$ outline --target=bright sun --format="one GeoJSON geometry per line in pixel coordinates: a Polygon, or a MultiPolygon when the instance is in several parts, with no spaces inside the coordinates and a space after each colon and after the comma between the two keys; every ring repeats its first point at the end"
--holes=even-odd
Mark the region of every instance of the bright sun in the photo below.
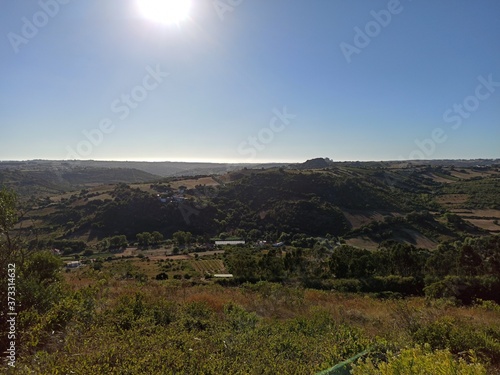
{"type": "Polygon", "coordinates": [[[150,20],[166,24],[178,23],[184,20],[188,17],[191,6],[191,0],[138,0],[138,5],[143,15],[150,20]]]}

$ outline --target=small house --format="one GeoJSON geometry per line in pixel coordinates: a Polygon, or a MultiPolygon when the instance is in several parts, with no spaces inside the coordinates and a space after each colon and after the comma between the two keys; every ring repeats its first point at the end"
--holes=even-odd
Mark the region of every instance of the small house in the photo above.
{"type": "Polygon", "coordinates": [[[67,263],[66,264],[66,268],[77,268],[83,265],[82,264],[80,261],[72,261],[67,263]]]}

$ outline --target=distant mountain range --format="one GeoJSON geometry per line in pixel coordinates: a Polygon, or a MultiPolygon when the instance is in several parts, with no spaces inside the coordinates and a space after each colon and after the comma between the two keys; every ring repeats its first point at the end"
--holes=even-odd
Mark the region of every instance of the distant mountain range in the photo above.
{"type": "Polygon", "coordinates": [[[327,158],[314,158],[301,163],[221,163],[199,162],[168,162],[118,161],[70,160],[41,160],[15,161],[0,161],[0,171],[5,169],[29,171],[44,170],[51,170],[55,172],[89,168],[133,169],[145,172],[159,177],[182,176],[191,176],[203,174],[221,174],[246,167],[256,169],[260,168],[287,167],[294,169],[317,169],[334,166],[358,166],[363,165],[372,167],[378,165],[384,166],[397,165],[421,165],[466,167],[481,166],[488,166],[500,163],[500,159],[473,159],[469,160],[463,159],[387,161],[352,161],[340,162],[327,158]]]}
{"type": "Polygon", "coordinates": [[[66,172],[70,170],[94,168],[107,169],[133,169],[148,173],[156,177],[187,176],[215,174],[221,174],[246,167],[257,168],[267,168],[287,165],[283,163],[266,163],[262,164],[254,163],[216,163],[194,162],[151,162],[129,161],[102,161],[86,160],[82,161],[74,160],[67,160],[63,161],[53,160],[31,160],[29,161],[0,161],[0,171],[7,169],[12,170],[35,171],[53,171],[56,173],[66,172]]]}

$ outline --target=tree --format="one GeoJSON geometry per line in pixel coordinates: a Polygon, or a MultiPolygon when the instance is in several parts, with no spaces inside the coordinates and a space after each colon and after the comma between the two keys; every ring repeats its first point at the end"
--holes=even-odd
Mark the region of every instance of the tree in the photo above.
{"type": "Polygon", "coordinates": [[[153,237],[151,233],[147,232],[143,232],[136,235],[140,247],[148,248],[152,243],[153,241],[153,237]]]}
{"type": "Polygon", "coordinates": [[[261,236],[262,234],[260,230],[256,229],[251,229],[248,233],[248,237],[249,239],[254,241],[258,240],[261,236]]]}
{"type": "Polygon", "coordinates": [[[180,246],[184,245],[185,243],[185,239],[184,232],[182,231],[178,231],[174,233],[173,234],[173,238],[176,243],[180,246]]]}
{"type": "Polygon", "coordinates": [[[152,241],[154,245],[157,245],[163,241],[164,237],[160,232],[156,231],[155,230],[152,234],[152,241]]]}
{"type": "MultiPolygon", "coordinates": [[[[8,293],[7,282],[12,283],[16,290],[16,314],[34,307],[40,313],[44,313],[49,310],[62,294],[60,284],[60,271],[62,263],[59,257],[53,255],[49,252],[27,252],[27,247],[21,241],[20,236],[13,237],[11,231],[19,219],[18,210],[18,199],[16,193],[5,188],[0,191],[0,280],[6,281],[5,287],[0,288],[0,332],[7,332],[7,311],[4,307],[10,306],[8,302],[8,293]]],[[[8,345],[8,335],[0,335],[0,352],[4,352],[8,345]]]]}
{"type": "MultiPolygon", "coordinates": [[[[0,332],[7,332],[7,325],[6,306],[8,306],[8,290],[6,281],[10,279],[15,282],[16,278],[10,277],[18,275],[18,268],[20,265],[16,261],[19,250],[10,232],[18,219],[16,207],[17,205],[17,196],[13,191],[3,188],[0,192],[0,280],[6,283],[0,289],[0,303],[2,307],[0,310],[0,332]]],[[[0,352],[4,352],[8,345],[7,335],[3,333],[0,339],[0,352]]]]}
{"type": "Polygon", "coordinates": [[[125,248],[128,246],[128,242],[126,236],[124,235],[118,235],[110,238],[110,247],[113,248],[119,248],[117,249],[125,248]]]}
{"type": "Polygon", "coordinates": [[[108,238],[106,238],[104,239],[98,243],[97,248],[101,251],[105,251],[109,249],[110,247],[110,239],[108,238]]]}
{"type": "Polygon", "coordinates": [[[188,246],[191,244],[192,240],[192,234],[189,232],[185,232],[184,237],[185,235],[185,241],[188,246]]]}
{"type": "Polygon", "coordinates": [[[236,279],[242,281],[254,281],[258,280],[259,276],[258,271],[258,265],[256,257],[252,253],[249,249],[233,249],[228,252],[226,260],[228,271],[233,274],[236,279]]]}
{"type": "Polygon", "coordinates": [[[173,238],[176,243],[180,246],[185,245],[190,245],[192,241],[192,235],[190,232],[178,231],[173,234],[173,238]]]}
{"type": "Polygon", "coordinates": [[[262,279],[270,281],[277,281],[281,279],[284,275],[284,262],[281,256],[281,251],[278,252],[276,249],[272,249],[265,255],[261,258],[258,264],[262,275],[262,279]]]}
{"type": "Polygon", "coordinates": [[[480,271],[480,267],[482,263],[481,257],[474,249],[471,245],[465,244],[460,248],[459,255],[460,272],[467,276],[474,276],[480,271]]]}

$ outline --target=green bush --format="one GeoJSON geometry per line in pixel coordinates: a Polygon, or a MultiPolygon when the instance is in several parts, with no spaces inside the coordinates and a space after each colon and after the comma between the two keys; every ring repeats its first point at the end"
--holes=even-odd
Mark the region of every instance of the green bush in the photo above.
{"type": "Polygon", "coordinates": [[[389,357],[386,362],[378,362],[372,359],[361,360],[352,368],[351,375],[401,375],[405,374],[420,375],[428,375],[432,374],[447,375],[453,375],[457,374],[464,375],[487,375],[485,367],[479,363],[473,353],[469,353],[467,361],[461,358],[457,359],[447,350],[439,350],[432,352],[429,347],[418,347],[403,350],[399,353],[389,353],[389,357]]]}
{"type": "Polygon", "coordinates": [[[168,274],[164,273],[166,272],[162,272],[158,274],[155,277],[156,280],[164,280],[168,279],[168,274]]]}
{"type": "Polygon", "coordinates": [[[500,301],[500,295],[497,290],[500,290],[500,281],[497,277],[491,276],[474,276],[470,277],[454,276],[447,276],[444,279],[426,286],[424,290],[426,296],[432,298],[455,298],[465,304],[470,304],[477,299],[500,301]]]}
{"type": "Polygon", "coordinates": [[[354,279],[335,279],[337,280],[332,280],[331,285],[331,289],[341,292],[350,293],[355,293],[360,292],[362,288],[362,284],[360,280],[354,279]]]}
{"type": "Polygon", "coordinates": [[[412,336],[415,341],[420,344],[428,344],[433,349],[449,349],[451,353],[456,354],[471,350],[474,350],[479,356],[496,362],[500,361],[500,329],[495,327],[481,328],[464,323],[450,317],[444,317],[435,321],[417,328],[412,336]]]}
{"type": "Polygon", "coordinates": [[[399,293],[403,295],[411,295],[420,294],[423,285],[414,277],[405,277],[394,275],[390,275],[388,276],[378,276],[368,279],[363,287],[363,291],[368,292],[388,292],[399,293]]]}

